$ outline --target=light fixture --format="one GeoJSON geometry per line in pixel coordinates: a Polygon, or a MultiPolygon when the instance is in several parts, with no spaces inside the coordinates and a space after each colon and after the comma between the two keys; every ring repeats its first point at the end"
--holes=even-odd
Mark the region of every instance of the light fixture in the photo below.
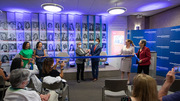
{"type": "Polygon", "coordinates": [[[111,14],[120,14],[124,13],[127,9],[123,7],[113,7],[107,10],[107,12],[111,14]]]}
{"type": "Polygon", "coordinates": [[[42,8],[48,11],[53,12],[59,12],[63,10],[64,9],[63,6],[59,5],[60,4],[50,3],[45,3],[41,5],[42,8]]]}

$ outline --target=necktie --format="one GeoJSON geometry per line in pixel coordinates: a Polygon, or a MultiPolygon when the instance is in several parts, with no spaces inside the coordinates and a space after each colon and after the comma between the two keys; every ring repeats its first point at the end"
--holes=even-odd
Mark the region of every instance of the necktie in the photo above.
{"type": "Polygon", "coordinates": [[[96,46],[95,44],[94,50],[95,52],[96,46]]]}

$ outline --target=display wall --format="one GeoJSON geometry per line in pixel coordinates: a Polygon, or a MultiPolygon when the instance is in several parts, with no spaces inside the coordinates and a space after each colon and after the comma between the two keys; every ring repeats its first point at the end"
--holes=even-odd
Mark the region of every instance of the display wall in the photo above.
{"type": "MultiPolygon", "coordinates": [[[[35,49],[37,41],[41,41],[43,45],[43,48],[47,50],[47,54],[51,57],[56,56],[60,52],[66,52],[71,56],[69,57],[75,56],[75,51],[77,42],[82,42],[82,47],[83,49],[87,49],[91,48],[94,43],[96,38],[100,38],[101,40],[102,51],[106,51],[108,53],[107,49],[108,43],[106,40],[108,40],[107,37],[108,32],[107,27],[107,18],[104,16],[100,16],[78,15],[74,15],[52,14],[24,13],[4,12],[0,14],[0,38],[1,42],[0,44],[1,52],[0,56],[3,63],[2,66],[6,66],[10,64],[14,56],[18,53],[19,53],[22,48],[22,45],[24,41],[26,41],[30,42],[31,48],[31,49],[35,49]]],[[[70,64],[74,64],[75,60],[74,59],[70,59],[70,64]]]]}
{"type": "MultiPolygon", "coordinates": [[[[139,44],[138,44],[141,39],[146,39],[147,41],[147,47],[150,48],[150,51],[156,51],[157,53],[157,75],[165,76],[168,71],[172,69],[172,67],[176,66],[180,66],[180,60],[179,62],[180,52],[180,32],[180,26],[176,26],[174,27],[170,27],[157,29],[139,30],[132,30],[128,31],[128,38],[132,40],[136,46],[135,47],[135,52],[137,52],[139,48],[139,44]]],[[[133,58],[132,68],[132,72],[136,72],[137,70],[137,65],[135,59],[133,58]]],[[[179,74],[176,74],[176,77],[179,78],[180,78],[179,74]]]]}

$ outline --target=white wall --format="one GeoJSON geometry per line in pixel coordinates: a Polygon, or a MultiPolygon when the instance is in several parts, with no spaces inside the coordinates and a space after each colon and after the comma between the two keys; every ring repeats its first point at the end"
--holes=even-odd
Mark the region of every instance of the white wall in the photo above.
{"type": "MultiPolygon", "coordinates": [[[[111,46],[111,36],[112,38],[111,34],[111,31],[125,31],[126,33],[127,29],[127,17],[125,16],[109,16],[107,17],[108,23],[108,55],[112,55],[111,52],[112,51],[111,46]]],[[[109,64],[117,68],[120,68],[120,58],[109,58],[108,60],[109,64]]],[[[125,38],[126,40],[126,37],[125,38]]]]}

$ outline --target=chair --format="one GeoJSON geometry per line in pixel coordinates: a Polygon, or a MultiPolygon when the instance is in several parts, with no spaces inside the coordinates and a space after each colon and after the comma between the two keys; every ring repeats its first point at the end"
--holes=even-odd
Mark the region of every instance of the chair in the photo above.
{"type": "Polygon", "coordinates": [[[5,82],[2,76],[0,76],[0,84],[1,88],[0,86],[0,92],[2,92],[1,98],[0,101],[3,101],[4,94],[6,89],[7,89],[5,86],[5,82]]]}
{"type": "Polygon", "coordinates": [[[117,97],[130,96],[130,92],[128,88],[127,81],[129,80],[121,79],[108,79],[106,80],[105,81],[105,85],[102,89],[102,101],[105,101],[105,98],[106,96],[117,97]]]}
{"type": "MultiPolygon", "coordinates": [[[[100,56],[107,56],[107,53],[102,51],[100,54],[100,56]]],[[[107,60],[107,58],[100,58],[100,62],[106,62],[107,60]]],[[[105,68],[105,65],[104,66],[105,68]]]]}
{"type": "Polygon", "coordinates": [[[180,85],[179,87],[180,83],[180,79],[175,79],[175,80],[171,86],[169,90],[169,91],[173,92],[180,91],[180,85]]]}
{"type": "MultiPolygon", "coordinates": [[[[59,90],[61,91],[57,93],[62,95],[62,101],[63,101],[65,97],[63,96],[65,95],[63,95],[66,90],[68,90],[67,93],[68,91],[68,98],[69,100],[67,101],[70,101],[69,97],[69,88],[68,84],[65,84],[65,87],[63,87],[63,82],[62,81],[60,82],[56,83],[58,82],[51,84],[49,84],[42,82],[42,86],[41,93],[43,93],[44,89],[55,90],[59,90]]],[[[42,80],[43,80],[43,79],[42,78],[42,80]]]]}
{"type": "MultiPolygon", "coordinates": [[[[68,53],[64,52],[61,52],[56,56],[61,57],[69,57],[68,53]]],[[[65,63],[69,62],[70,59],[68,58],[64,60],[63,58],[63,61],[65,61],[65,63]]]]}

